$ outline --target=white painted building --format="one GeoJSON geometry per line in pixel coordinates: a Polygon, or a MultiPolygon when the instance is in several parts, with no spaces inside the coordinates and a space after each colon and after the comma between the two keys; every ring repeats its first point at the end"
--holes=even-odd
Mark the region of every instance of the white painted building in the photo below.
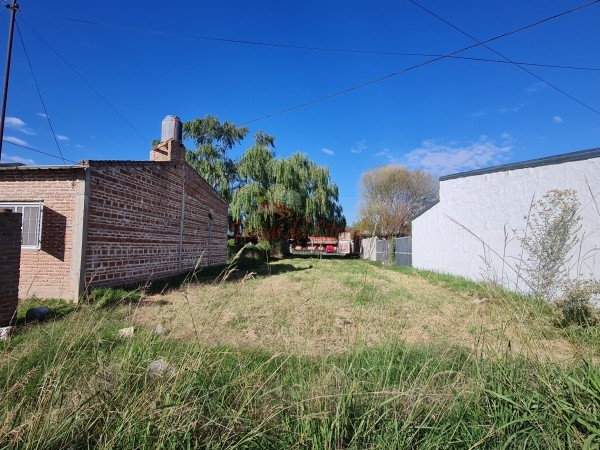
{"type": "Polygon", "coordinates": [[[528,290],[516,272],[517,262],[521,257],[521,246],[513,230],[523,233],[532,202],[540,199],[549,191],[555,189],[571,189],[576,191],[581,207],[579,213],[582,218],[582,238],[570,263],[570,276],[600,279],[600,148],[440,177],[440,201],[412,220],[412,235],[413,267],[457,275],[476,280],[494,280],[513,290],[524,291],[528,290]]]}

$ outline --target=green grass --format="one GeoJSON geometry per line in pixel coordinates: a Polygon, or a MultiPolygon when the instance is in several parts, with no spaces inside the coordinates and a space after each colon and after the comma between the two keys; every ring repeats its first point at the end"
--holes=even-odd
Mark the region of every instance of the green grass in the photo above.
{"type": "Polygon", "coordinates": [[[33,297],[21,302],[17,311],[17,325],[23,325],[26,321],[26,313],[28,309],[43,306],[48,307],[50,311],[50,317],[55,319],[60,318],[72,312],[76,309],[76,305],[72,303],[67,303],[59,299],[40,299],[33,297]]]}
{"type": "MultiPolygon", "coordinates": [[[[195,340],[186,341],[157,336],[139,326],[130,339],[117,339],[117,330],[131,325],[138,306],[118,300],[131,295],[114,290],[96,294],[101,298],[111,298],[109,308],[102,300],[78,307],[51,301],[52,310],[65,312],[44,323],[20,326],[14,338],[0,343],[0,449],[143,448],[164,449],[343,449],[536,448],[549,449],[596,448],[600,443],[600,372],[596,362],[579,360],[566,365],[530,359],[514,354],[485,358],[465,347],[447,344],[409,345],[398,342],[372,347],[357,347],[343,354],[308,356],[220,346],[208,347],[195,340]],[[149,363],[161,356],[176,368],[174,374],[151,378],[146,371],[149,363]]],[[[364,284],[346,283],[357,294],[351,301],[366,306],[377,299],[376,285],[371,278],[376,267],[339,261],[342,279],[353,273],[366,276],[364,284]]],[[[273,265],[274,270],[311,283],[313,259],[294,261],[295,272],[273,265]]],[[[470,284],[443,276],[430,280],[466,294],[480,295],[470,284]]],[[[318,268],[322,277],[330,277],[335,269],[329,265],[318,268]]],[[[30,301],[20,305],[19,316],[28,307],[48,302],[30,301]]],[[[269,270],[260,263],[261,277],[269,280],[269,270]]],[[[593,327],[585,333],[598,333],[593,327]]]]}
{"type": "Polygon", "coordinates": [[[3,394],[0,404],[0,445],[6,448],[324,448],[465,448],[478,443],[479,448],[540,448],[573,448],[596,436],[600,390],[597,369],[583,363],[567,370],[552,366],[539,366],[522,359],[477,360],[460,348],[420,348],[401,345],[359,350],[343,356],[318,358],[277,355],[221,347],[209,349],[193,344],[170,341],[140,331],[130,340],[115,339],[117,328],[127,325],[123,312],[102,310],[86,307],[60,320],[28,328],[19,338],[3,345],[2,351],[11,361],[3,363],[0,378],[3,394]],[[161,356],[178,368],[173,378],[153,379],[146,375],[147,363],[161,356]]]}
{"type": "Polygon", "coordinates": [[[423,277],[432,283],[446,288],[455,292],[484,296],[489,295],[492,288],[495,292],[498,288],[496,285],[492,287],[482,283],[479,283],[457,276],[418,269],[406,266],[386,265],[382,265],[379,263],[369,261],[369,263],[381,267],[408,275],[423,277]]]}

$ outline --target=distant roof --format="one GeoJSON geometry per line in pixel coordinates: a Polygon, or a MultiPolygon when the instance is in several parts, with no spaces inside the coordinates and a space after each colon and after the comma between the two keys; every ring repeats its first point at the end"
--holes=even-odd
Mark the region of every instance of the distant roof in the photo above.
{"type": "Polygon", "coordinates": [[[338,244],[338,238],[336,237],[324,237],[313,236],[309,237],[309,239],[313,244],[326,245],[333,245],[338,244]]]}
{"type": "Polygon", "coordinates": [[[465,177],[466,177],[504,171],[550,165],[583,160],[600,157],[600,147],[586,150],[562,154],[553,156],[535,159],[520,162],[501,165],[483,169],[479,169],[440,177],[439,180],[442,181],[465,177]]]}

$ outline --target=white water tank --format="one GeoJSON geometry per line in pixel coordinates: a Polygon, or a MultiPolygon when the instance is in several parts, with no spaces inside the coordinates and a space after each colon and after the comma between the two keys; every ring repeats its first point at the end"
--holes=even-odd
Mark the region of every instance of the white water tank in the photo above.
{"type": "Polygon", "coordinates": [[[161,141],[162,143],[171,139],[182,143],[182,123],[178,117],[171,115],[167,115],[162,122],[161,141]]]}

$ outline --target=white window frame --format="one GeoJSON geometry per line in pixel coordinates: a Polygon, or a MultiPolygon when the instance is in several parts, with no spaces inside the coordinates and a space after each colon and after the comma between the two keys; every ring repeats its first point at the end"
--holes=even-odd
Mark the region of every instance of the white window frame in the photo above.
{"type": "Polygon", "coordinates": [[[37,208],[37,224],[35,232],[36,232],[36,242],[33,244],[23,244],[23,236],[21,242],[22,242],[21,247],[25,249],[37,250],[41,249],[42,232],[43,214],[43,201],[37,201],[33,202],[0,202],[0,209],[10,209],[14,212],[20,212],[22,216],[21,234],[23,230],[25,216],[23,213],[23,207],[32,207],[37,208]]]}

